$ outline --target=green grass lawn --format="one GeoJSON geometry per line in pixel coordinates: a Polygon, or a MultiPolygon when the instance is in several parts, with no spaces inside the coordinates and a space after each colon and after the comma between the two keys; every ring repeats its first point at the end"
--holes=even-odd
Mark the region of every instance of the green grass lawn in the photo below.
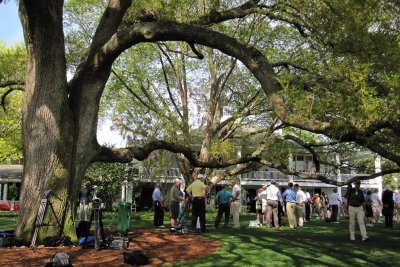
{"type": "Polygon", "coordinates": [[[16,220],[18,215],[17,212],[9,211],[0,211],[0,231],[3,230],[7,230],[14,229],[14,228],[16,224],[16,220]]]}
{"type": "MultiPolygon", "coordinates": [[[[290,229],[284,226],[281,230],[261,228],[248,228],[249,221],[255,218],[255,214],[241,214],[241,230],[210,230],[217,213],[207,212],[207,226],[209,230],[204,235],[220,241],[222,245],[219,251],[203,259],[176,264],[173,266],[364,266],[400,266],[400,225],[396,224],[393,229],[385,228],[383,223],[367,228],[370,240],[366,242],[362,241],[356,225],[356,241],[349,241],[348,224],[347,219],[342,219],[340,224],[332,224],[317,220],[307,223],[300,229],[290,229]]],[[[152,229],[152,212],[138,212],[131,215],[131,226],[137,229],[152,229]]],[[[15,222],[15,214],[0,213],[0,229],[9,229],[15,222]]],[[[104,225],[116,222],[116,213],[105,213],[104,225]]],[[[166,214],[165,218],[166,226],[170,216],[166,214]]]]}

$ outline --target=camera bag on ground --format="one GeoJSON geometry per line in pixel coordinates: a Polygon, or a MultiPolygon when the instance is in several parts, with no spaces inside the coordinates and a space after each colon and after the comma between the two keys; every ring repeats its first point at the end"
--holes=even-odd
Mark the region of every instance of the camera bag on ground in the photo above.
{"type": "Polygon", "coordinates": [[[72,243],[70,239],[70,237],[62,236],[49,236],[44,239],[43,244],[46,247],[53,247],[64,246],[68,246],[72,245],[72,243]]]}
{"type": "Polygon", "coordinates": [[[186,228],[179,226],[175,227],[170,228],[170,233],[179,235],[188,234],[189,232],[190,231],[186,228]]]}
{"type": "Polygon", "coordinates": [[[0,247],[10,247],[14,245],[14,237],[15,239],[14,231],[12,230],[8,231],[0,231],[0,247]]]}
{"type": "Polygon", "coordinates": [[[90,247],[94,246],[95,237],[90,235],[86,237],[82,237],[79,241],[78,244],[83,246],[84,247],[90,247]]]}
{"type": "Polygon", "coordinates": [[[141,250],[137,250],[137,251],[128,252],[124,252],[123,255],[124,263],[130,264],[134,266],[139,266],[149,264],[149,259],[141,250]]]}
{"type": "Polygon", "coordinates": [[[59,252],[52,256],[52,257],[49,263],[46,264],[46,267],[72,267],[71,261],[69,256],[67,253],[63,252],[59,252]]]}
{"type": "Polygon", "coordinates": [[[123,250],[128,248],[129,244],[129,238],[127,237],[111,237],[109,241],[109,248],[114,249],[118,249],[123,250]]]}

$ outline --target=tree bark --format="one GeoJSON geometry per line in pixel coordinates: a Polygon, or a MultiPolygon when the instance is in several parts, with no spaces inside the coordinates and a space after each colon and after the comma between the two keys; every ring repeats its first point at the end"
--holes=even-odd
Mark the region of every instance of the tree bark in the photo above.
{"type": "Polygon", "coordinates": [[[27,74],[23,123],[24,135],[24,174],[21,193],[21,207],[16,229],[17,236],[23,237],[26,242],[30,241],[41,197],[39,190],[53,190],[50,199],[55,211],[53,215],[48,208],[43,222],[51,226],[42,227],[39,233],[39,241],[46,236],[60,234],[61,228],[57,226],[57,220],[65,227],[64,232],[69,235],[72,230],[72,222],[66,215],[68,210],[70,190],[73,185],[72,155],[71,150],[74,140],[73,136],[74,124],[68,102],[66,74],[66,65],[62,19],[63,1],[58,0],[54,1],[20,1],[20,15],[24,31],[24,36],[28,54],[28,69],[27,74]]]}

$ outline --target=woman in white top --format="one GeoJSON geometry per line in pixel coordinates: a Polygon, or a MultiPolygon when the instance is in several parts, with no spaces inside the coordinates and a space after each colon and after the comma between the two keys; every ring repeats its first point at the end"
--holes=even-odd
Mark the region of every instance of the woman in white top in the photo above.
{"type": "Polygon", "coordinates": [[[262,207],[262,203],[261,194],[263,191],[264,190],[263,187],[262,187],[257,190],[257,195],[255,199],[256,201],[256,213],[258,224],[261,224],[261,219],[263,219],[264,218],[259,218],[263,216],[262,207]]]}

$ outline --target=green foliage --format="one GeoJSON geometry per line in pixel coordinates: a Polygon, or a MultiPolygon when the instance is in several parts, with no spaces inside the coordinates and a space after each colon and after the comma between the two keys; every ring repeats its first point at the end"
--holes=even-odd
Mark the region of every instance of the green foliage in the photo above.
{"type": "Polygon", "coordinates": [[[18,189],[16,185],[14,184],[13,184],[8,188],[9,198],[12,199],[18,199],[18,189]]]}
{"type": "Polygon", "coordinates": [[[237,144],[235,144],[232,142],[228,140],[213,139],[210,145],[209,153],[210,157],[218,159],[222,161],[225,159],[234,158],[237,156],[238,150],[237,144]]]}
{"type": "MultiPolygon", "coordinates": [[[[19,91],[12,91],[5,99],[5,110],[0,107],[0,163],[9,163],[22,158],[22,120],[23,92],[19,91]]],[[[0,41],[0,82],[13,81],[25,81],[26,61],[26,52],[24,47],[20,44],[14,45],[10,47],[6,47],[4,43],[0,41]]],[[[12,87],[0,88],[0,96],[2,96],[12,87]]],[[[15,85],[14,89],[20,87],[15,85]]]]}
{"type": "Polygon", "coordinates": [[[125,164],[115,163],[102,163],[94,163],[89,166],[86,172],[84,180],[88,182],[88,187],[91,188],[95,185],[97,185],[100,191],[102,196],[102,200],[105,204],[107,210],[112,210],[112,206],[114,201],[116,201],[121,191],[121,188],[124,182],[127,178],[125,174],[125,164]]]}

